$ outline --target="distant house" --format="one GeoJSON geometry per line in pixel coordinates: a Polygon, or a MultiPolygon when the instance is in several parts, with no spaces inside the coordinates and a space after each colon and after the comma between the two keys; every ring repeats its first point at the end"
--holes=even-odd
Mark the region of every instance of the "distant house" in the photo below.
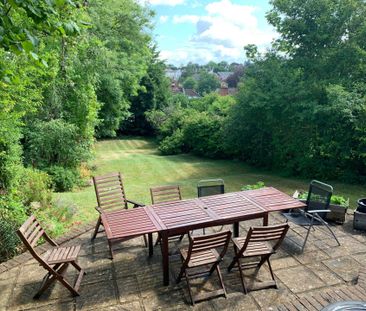
{"type": "Polygon", "coordinates": [[[182,70],[180,69],[166,69],[165,72],[166,77],[167,77],[173,82],[177,82],[180,78],[182,74],[182,70]]]}
{"type": "Polygon", "coordinates": [[[179,82],[172,82],[171,85],[171,90],[173,94],[183,93],[183,88],[177,83],[179,82]]]}
{"type": "Polygon", "coordinates": [[[222,82],[226,82],[227,78],[233,74],[233,72],[217,72],[216,74],[220,81],[222,82]]]}
{"type": "Polygon", "coordinates": [[[191,89],[184,89],[183,87],[183,94],[185,94],[189,99],[196,98],[200,98],[200,96],[195,90],[191,89]]]}
{"type": "Polygon", "coordinates": [[[218,94],[222,96],[233,95],[237,93],[237,88],[231,88],[227,87],[227,84],[226,86],[222,86],[218,89],[217,90],[218,94]]]}

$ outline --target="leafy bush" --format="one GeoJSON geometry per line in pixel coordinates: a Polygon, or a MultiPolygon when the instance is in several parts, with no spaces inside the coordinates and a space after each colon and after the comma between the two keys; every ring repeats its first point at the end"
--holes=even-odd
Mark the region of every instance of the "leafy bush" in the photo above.
{"type": "Polygon", "coordinates": [[[24,205],[29,206],[33,202],[39,202],[42,207],[47,207],[51,205],[52,195],[52,189],[51,191],[52,183],[51,179],[47,173],[35,169],[29,168],[24,168],[22,172],[20,182],[19,189],[19,193],[22,201],[24,205]]]}
{"type": "Polygon", "coordinates": [[[58,236],[62,234],[67,231],[70,226],[73,225],[71,221],[77,210],[77,208],[75,204],[71,202],[63,200],[54,201],[51,207],[44,209],[36,210],[35,214],[37,218],[42,224],[45,228],[48,234],[52,236],[58,236]]]}
{"type": "Polygon", "coordinates": [[[74,168],[78,167],[80,163],[88,159],[90,155],[89,146],[87,142],[83,141],[79,134],[79,129],[74,125],[59,119],[48,121],[38,121],[33,127],[29,128],[26,134],[25,155],[29,162],[34,166],[41,169],[45,169],[53,165],[74,168]]]}
{"type": "Polygon", "coordinates": [[[66,168],[59,166],[51,166],[48,170],[49,175],[52,177],[52,181],[55,191],[63,192],[64,191],[71,191],[80,181],[79,173],[76,169],[72,169],[66,168]]]}
{"type": "Polygon", "coordinates": [[[183,127],[184,136],[184,140],[185,144],[189,150],[193,153],[198,155],[202,155],[212,157],[218,157],[222,156],[222,147],[220,131],[221,127],[221,123],[219,118],[211,116],[206,113],[202,112],[202,113],[193,112],[190,117],[186,121],[183,127]]]}
{"type": "Polygon", "coordinates": [[[178,128],[171,136],[168,136],[162,140],[159,146],[159,150],[164,154],[167,155],[178,154],[182,152],[183,151],[184,141],[184,136],[182,131],[178,128]]]}
{"type": "Polygon", "coordinates": [[[18,252],[21,247],[21,243],[16,233],[16,231],[19,227],[26,219],[26,209],[17,199],[10,195],[1,195],[0,198],[0,262],[5,260],[13,256],[18,252]]]}
{"type": "MultiPolygon", "coordinates": [[[[332,195],[330,203],[332,204],[339,205],[346,207],[349,207],[349,197],[347,200],[346,198],[342,196],[332,195]]],[[[300,192],[298,196],[299,199],[306,200],[308,196],[308,192],[306,191],[304,192],[300,192]]]]}
{"type": "Polygon", "coordinates": [[[259,189],[265,187],[265,186],[264,182],[260,181],[259,181],[255,184],[251,184],[245,185],[240,189],[243,190],[254,190],[259,189]]]}

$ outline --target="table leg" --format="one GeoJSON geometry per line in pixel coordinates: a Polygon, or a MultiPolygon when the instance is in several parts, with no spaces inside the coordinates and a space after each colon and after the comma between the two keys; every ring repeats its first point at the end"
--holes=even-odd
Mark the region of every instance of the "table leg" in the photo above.
{"type": "Polygon", "coordinates": [[[111,240],[108,240],[109,247],[110,251],[110,255],[111,257],[109,258],[113,260],[114,259],[113,248],[112,247],[113,245],[111,240]]]}
{"type": "Polygon", "coordinates": [[[169,258],[168,239],[168,235],[166,232],[162,232],[161,235],[162,239],[161,240],[162,245],[161,246],[162,251],[163,269],[163,282],[165,286],[169,285],[169,258]]]}
{"type": "Polygon", "coordinates": [[[233,225],[233,233],[234,237],[239,237],[239,222],[235,222],[233,225]]]}
{"type": "Polygon", "coordinates": [[[152,257],[153,255],[153,237],[152,233],[149,233],[148,235],[148,239],[149,253],[149,257],[152,257]]]}
{"type": "Polygon", "coordinates": [[[263,218],[263,226],[268,226],[269,220],[269,215],[270,214],[266,213],[263,218]]]}

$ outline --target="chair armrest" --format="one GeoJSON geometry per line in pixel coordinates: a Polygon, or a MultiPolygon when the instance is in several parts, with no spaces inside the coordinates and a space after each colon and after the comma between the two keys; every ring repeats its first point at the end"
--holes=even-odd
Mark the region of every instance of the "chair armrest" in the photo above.
{"type": "Polygon", "coordinates": [[[133,204],[133,208],[140,207],[142,207],[146,205],[141,203],[140,203],[130,200],[127,199],[126,201],[131,204],[133,204]]]}
{"type": "Polygon", "coordinates": [[[94,208],[99,212],[97,213],[101,214],[103,213],[103,210],[98,206],[94,208]]]}
{"type": "Polygon", "coordinates": [[[322,212],[327,213],[331,212],[331,210],[311,210],[309,211],[308,209],[307,213],[311,214],[320,213],[324,213],[322,212]]]}

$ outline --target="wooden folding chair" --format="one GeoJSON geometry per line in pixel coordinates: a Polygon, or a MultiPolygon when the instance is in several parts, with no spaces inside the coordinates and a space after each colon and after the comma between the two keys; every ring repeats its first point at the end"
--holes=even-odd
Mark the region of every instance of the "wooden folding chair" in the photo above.
{"type": "MultiPolygon", "coordinates": [[[[180,201],[182,198],[181,194],[180,187],[179,185],[169,185],[171,186],[166,186],[154,187],[150,188],[150,190],[151,200],[152,204],[156,204],[160,203],[169,202],[180,201]]],[[[156,242],[155,245],[161,243],[161,235],[159,234],[156,242]]],[[[177,236],[173,236],[169,238],[170,241],[178,239],[177,238],[177,236]]],[[[184,237],[184,235],[180,235],[179,237],[179,241],[181,241],[184,237]]]]}
{"type": "Polygon", "coordinates": [[[50,238],[42,228],[36,218],[32,215],[19,229],[17,232],[20,238],[34,258],[38,261],[40,265],[44,267],[48,272],[43,279],[42,285],[34,297],[34,299],[38,299],[42,294],[54,281],[58,281],[70,291],[73,296],[79,296],[79,289],[83,275],[85,274],[84,270],[77,264],[77,259],[80,249],[80,245],[67,247],[59,247],[57,243],[50,238]],[[54,247],[41,256],[38,254],[34,247],[41,238],[43,238],[54,247]],[[73,286],[66,280],[65,276],[66,270],[70,263],[79,273],[73,286]]]}
{"type": "MultiPolygon", "coordinates": [[[[142,207],[145,205],[128,199],[126,197],[120,172],[114,172],[116,173],[105,174],[107,175],[97,176],[93,177],[93,181],[98,205],[96,209],[100,215],[102,212],[107,213],[110,211],[114,211],[117,209],[128,209],[128,203],[132,204],[133,208],[142,207]]],[[[103,231],[99,231],[100,226],[103,226],[102,220],[99,214],[99,216],[92,238],[93,241],[97,234],[103,231]]],[[[144,241],[146,247],[147,245],[147,240],[144,234],[144,241]]]]}
{"type": "Polygon", "coordinates": [[[219,296],[223,296],[227,297],[226,291],[219,266],[219,264],[222,260],[227,250],[231,235],[231,231],[227,231],[219,233],[201,236],[193,237],[189,234],[189,241],[190,241],[188,249],[180,249],[182,264],[180,272],[177,278],[177,283],[181,282],[181,277],[185,276],[187,282],[190,298],[193,306],[196,302],[219,296]],[[192,295],[190,280],[196,278],[210,276],[216,269],[221,287],[221,289],[208,293],[199,294],[195,296],[192,295]],[[209,269],[202,271],[197,269],[205,266],[209,269]],[[220,254],[216,249],[221,249],[220,254]]]}
{"type": "Polygon", "coordinates": [[[269,283],[268,281],[266,285],[255,289],[259,289],[273,287],[277,288],[277,284],[275,280],[271,265],[269,260],[271,255],[274,254],[282,242],[289,228],[288,224],[281,224],[281,225],[258,227],[251,227],[246,238],[233,238],[235,255],[231,263],[228,268],[230,272],[234,266],[237,265],[239,269],[241,281],[245,295],[248,291],[244,281],[243,270],[248,269],[256,268],[256,274],[263,264],[267,262],[272,279],[269,283]],[[249,258],[258,258],[258,261],[242,262],[242,260],[249,258]]]}

